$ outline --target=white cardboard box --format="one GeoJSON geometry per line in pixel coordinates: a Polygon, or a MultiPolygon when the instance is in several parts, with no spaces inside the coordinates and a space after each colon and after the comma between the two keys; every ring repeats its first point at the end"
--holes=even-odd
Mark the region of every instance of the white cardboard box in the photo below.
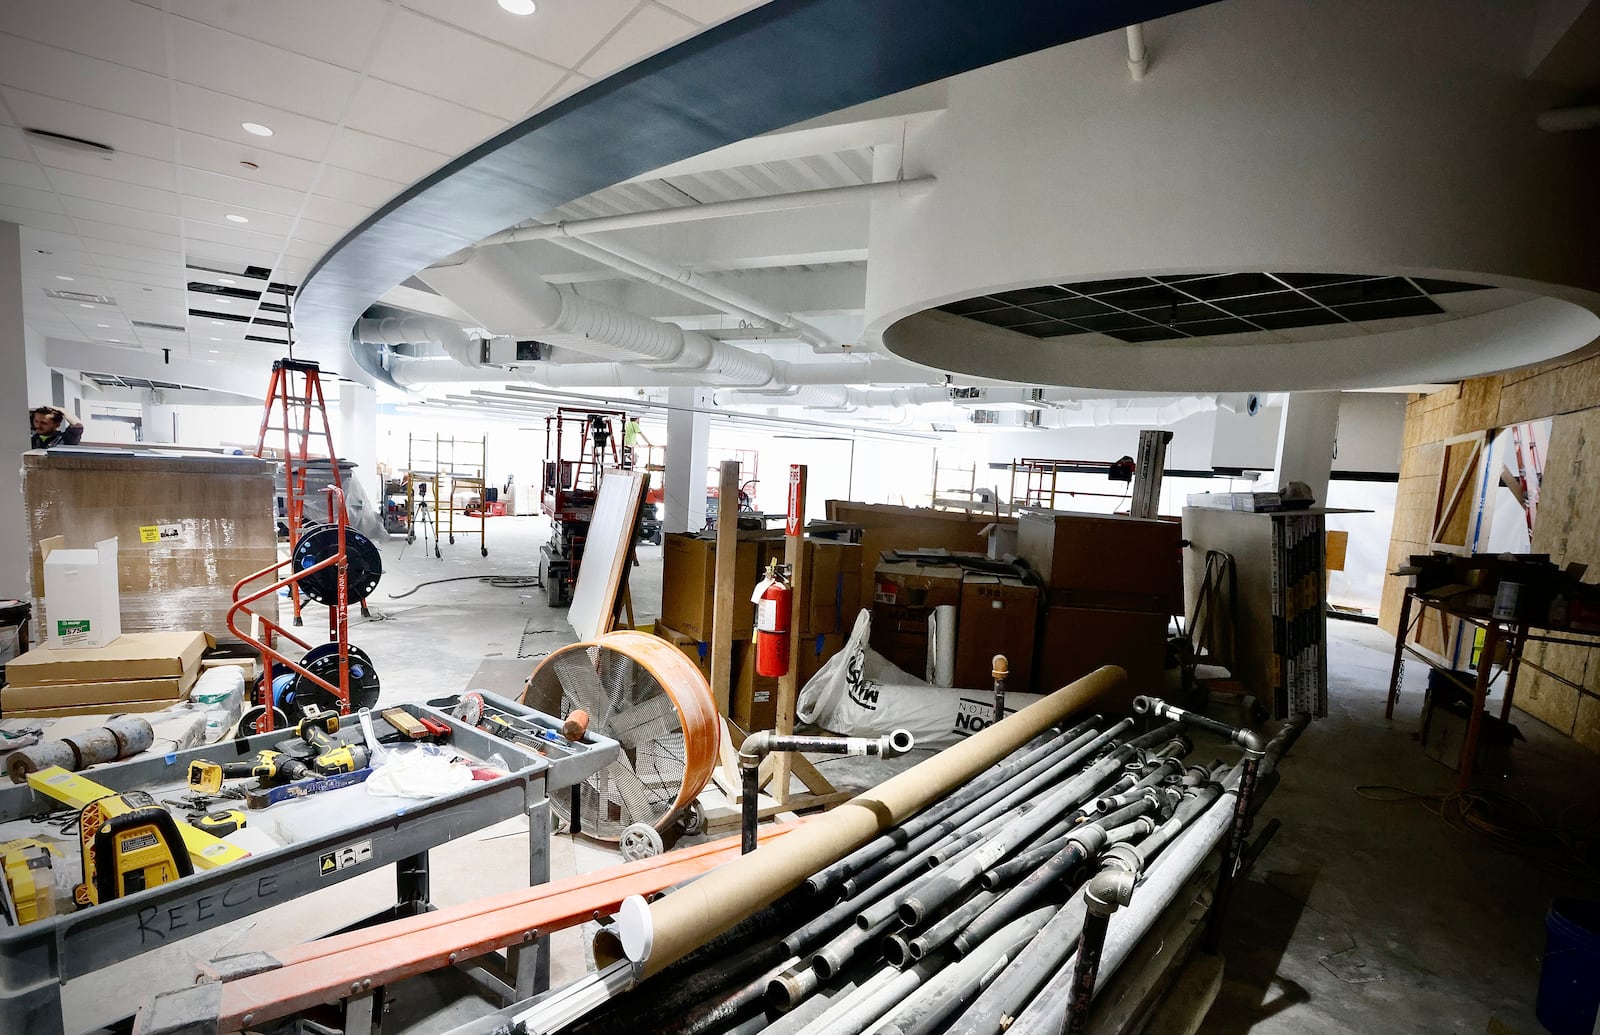
{"type": "Polygon", "coordinates": [[[121,635],[120,599],[118,580],[118,541],[114,537],[98,542],[94,549],[64,549],[64,537],[53,537],[40,542],[43,558],[48,638],[44,646],[56,649],[106,646],[121,635]]]}

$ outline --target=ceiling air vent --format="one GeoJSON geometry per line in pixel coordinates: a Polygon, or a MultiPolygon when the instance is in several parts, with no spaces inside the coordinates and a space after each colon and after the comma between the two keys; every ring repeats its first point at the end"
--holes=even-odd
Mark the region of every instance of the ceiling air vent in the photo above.
{"type": "Polygon", "coordinates": [[[133,320],[131,322],[134,327],[143,329],[168,331],[180,333],[184,333],[187,329],[182,326],[147,321],[133,320]]]}
{"type": "Polygon", "coordinates": [[[36,143],[97,155],[106,160],[110,160],[116,152],[113,146],[79,137],[39,128],[25,127],[23,131],[36,143]]]}
{"type": "Polygon", "coordinates": [[[115,300],[108,296],[69,290],[44,289],[46,296],[62,300],[102,305],[116,305],[115,300]]]}

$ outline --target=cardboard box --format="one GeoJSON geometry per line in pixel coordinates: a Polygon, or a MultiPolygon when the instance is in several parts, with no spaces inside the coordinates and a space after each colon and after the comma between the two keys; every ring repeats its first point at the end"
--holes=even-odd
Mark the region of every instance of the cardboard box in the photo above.
{"type": "MultiPolygon", "coordinates": [[[[736,662],[737,680],[730,699],[730,718],[747,732],[775,727],[779,678],[758,676],[755,669],[756,653],[753,644],[740,644],[736,662]]],[[[846,640],[846,636],[835,634],[817,634],[802,637],[796,645],[793,662],[798,668],[798,688],[802,688],[821,668],[823,664],[841,650],[846,640]]]]}
{"type": "MultiPolygon", "coordinates": [[[[1455,687],[1429,688],[1424,706],[1422,725],[1424,750],[1427,756],[1453,770],[1458,770],[1471,712],[1471,699],[1455,687]]],[[[1479,739],[1473,766],[1473,776],[1503,778],[1510,776],[1510,751],[1512,744],[1523,736],[1517,727],[1485,711],[1480,717],[1479,739]]]]}
{"type": "Polygon", "coordinates": [[[876,570],[872,608],[871,647],[899,668],[920,679],[927,673],[928,618],[936,606],[954,606],[958,608],[958,624],[964,569],[952,564],[925,564],[903,561],[878,563],[876,570]]]}
{"type": "Polygon", "coordinates": [[[5,718],[29,718],[52,719],[84,715],[109,715],[127,713],[148,713],[162,711],[182,703],[175,699],[170,700],[113,702],[59,707],[5,710],[5,718]]]}
{"type": "Polygon", "coordinates": [[[1046,610],[1036,653],[1034,691],[1047,694],[1104,665],[1119,665],[1129,673],[1122,696],[1104,704],[1108,714],[1124,710],[1135,695],[1159,695],[1163,689],[1167,616],[1155,613],[1050,606],[1046,610]]]}
{"type": "Polygon", "coordinates": [[[968,572],[963,581],[958,623],[956,659],[953,684],[956,688],[982,690],[992,688],[992,661],[995,654],[1005,654],[1009,666],[1008,687],[1027,692],[1031,685],[1038,616],[1038,589],[1018,579],[968,572]]]}
{"type": "Polygon", "coordinates": [[[166,633],[125,633],[114,643],[104,647],[27,652],[7,665],[7,680],[13,687],[39,687],[154,679],[181,679],[198,671],[201,654],[215,642],[208,634],[200,632],[170,632],[166,633]]]}
{"type": "Polygon", "coordinates": [[[121,705],[131,702],[184,700],[198,678],[201,669],[196,668],[185,675],[171,678],[29,686],[8,685],[0,689],[0,714],[9,717],[21,710],[32,709],[72,708],[95,705],[115,711],[128,710],[121,705]]]}
{"type": "MultiPolygon", "coordinates": [[[[69,535],[73,542],[92,542],[113,537],[119,541],[117,564],[123,632],[202,629],[226,637],[226,617],[235,583],[277,563],[277,535],[273,512],[273,464],[250,456],[160,456],[110,450],[32,451],[23,454],[23,491],[33,555],[32,585],[40,631],[53,627],[44,598],[42,542],[54,536],[69,535]]],[[[277,597],[271,595],[251,605],[258,613],[277,618],[277,597]]]]}
{"type": "Polygon", "coordinates": [[[1049,589],[1091,595],[1071,602],[1090,605],[1093,594],[1102,594],[1105,605],[1140,597],[1159,601],[1169,615],[1182,612],[1182,529],[1180,523],[1166,520],[1054,512],[1023,513],[1018,524],[1018,554],[1043,576],[1049,589]]]}
{"type": "Polygon", "coordinates": [[[988,514],[830,500],[826,503],[828,520],[861,526],[860,541],[865,559],[861,573],[863,607],[874,600],[874,570],[881,552],[897,550],[943,549],[955,552],[982,551],[985,547],[984,529],[992,523],[1004,526],[1016,525],[1014,520],[988,514]]]}
{"type": "MultiPolygon", "coordinates": [[[[663,539],[662,602],[658,620],[679,632],[700,641],[711,639],[715,580],[715,541],[681,533],[666,534],[663,539]]],[[[733,639],[749,640],[754,626],[754,606],[749,599],[757,581],[762,544],[752,539],[739,539],[736,552],[733,639]]]]}
{"type": "Polygon", "coordinates": [[[52,649],[89,648],[107,645],[121,635],[121,617],[118,581],[118,540],[114,537],[99,541],[93,549],[66,549],[64,536],[55,536],[40,542],[46,603],[50,619],[44,646],[52,649]]]}
{"type": "MultiPolygon", "coordinates": [[[[849,633],[862,606],[861,589],[861,570],[864,552],[859,545],[825,540],[806,539],[806,577],[804,586],[797,587],[803,612],[802,633],[849,633]]],[[[763,571],[770,560],[786,563],[786,540],[764,540],[760,566],[763,571]]]]}
{"type": "MultiPolygon", "coordinates": [[[[709,682],[710,676],[710,654],[709,643],[697,639],[671,627],[659,620],[653,624],[655,635],[671,643],[694,662],[702,674],[709,682]]],[[[734,644],[735,651],[739,645],[734,644]]]]}

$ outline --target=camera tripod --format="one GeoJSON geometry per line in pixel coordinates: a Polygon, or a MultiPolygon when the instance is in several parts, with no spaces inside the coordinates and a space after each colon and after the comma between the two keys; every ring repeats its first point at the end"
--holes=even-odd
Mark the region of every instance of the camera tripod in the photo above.
{"type": "Polygon", "coordinates": [[[424,549],[426,553],[430,532],[433,540],[433,553],[436,558],[442,558],[438,537],[438,532],[427,496],[428,483],[420,481],[417,486],[418,497],[413,512],[406,539],[408,545],[414,543],[417,537],[417,529],[421,527],[424,549]]]}

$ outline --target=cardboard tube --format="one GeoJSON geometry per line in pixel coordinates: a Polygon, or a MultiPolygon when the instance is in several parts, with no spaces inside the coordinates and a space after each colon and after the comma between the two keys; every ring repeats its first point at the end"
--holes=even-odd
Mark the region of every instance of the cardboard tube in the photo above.
{"type": "MultiPolygon", "coordinates": [[[[1121,668],[1105,666],[807,823],[803,828],[723,866],[695,882],[650,904],[650,948],[642,968],[644,978],[652,975],[799,885],[805,878],[938,800],[1070,715],[1087,709],[1120,688],[1127,675],[1121,668]]],[[[595,960],[601,969],[625,957],[619,937],[604,931],[594,939],[595,960]]]]}

